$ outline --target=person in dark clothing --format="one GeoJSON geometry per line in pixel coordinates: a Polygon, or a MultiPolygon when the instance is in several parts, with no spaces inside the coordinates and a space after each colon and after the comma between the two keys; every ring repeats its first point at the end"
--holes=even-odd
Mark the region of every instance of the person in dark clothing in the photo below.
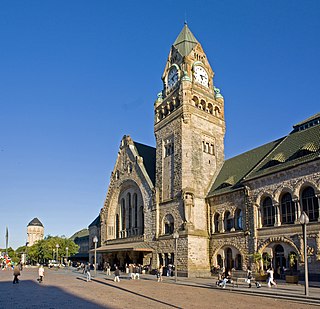
{"type": "Polygon", "coordinates": [[[13,280],[13,284],[19,283],[18,275],[19,276],[21,275],[20,270],[20,264],[17,264],[14,268],[13,274],[14,278],[13,280]]]}

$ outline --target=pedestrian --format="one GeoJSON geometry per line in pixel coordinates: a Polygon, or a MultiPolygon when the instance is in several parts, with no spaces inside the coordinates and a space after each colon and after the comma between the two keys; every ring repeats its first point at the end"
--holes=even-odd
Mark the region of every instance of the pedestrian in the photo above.
{"type": "Polygon", "coordinates": [[[267,284],[269,288],[273,285],[277,286],[276,282],[274,280],[274,271],[272,267],[270,267],[267,271],[268,275],[267,282],[267,284]]]}
{"type": "Polygon", "coordinates": [[[17,266],[14,268],[13,273],[14,278],[13,280],[13,284],[17,284],[16,283],[18,284],[19,282],[18,276],[20,276],[21,275],[20,270],[20,266],[18,263],[17,266]]]}
{"type": "Polygon", "coordinates": [[[252,273],[252,271],[250,267],[250,265],[247,269],[247,282],[249,286],[250,289],[251,287],[252,273]]]}
{"type": "Polygon", "coordinates": [[[134,275],[135,279],[138,279],[139,281],[140,277],[140,265],[135,265],[134,270],[134,275]]]}
{"type": "Polygon", "coordinates": [[[163,267],[161,264],[157,271],[157,282],[162,282],[163,280],[163,276],[162,278],[163,272],[163,267]]]}
{"type": "Polygon", "coordinates": [[[114,282],[120,282],[120,272],[117,266],[114,273],[115,278],[114,276],[114,282]]]}
{"type": "Polygon", "coordinates": [[[129,276],[131,279],[135,279],[134,270],[134,264],[130,263],[129,266],[129,276]]]}
{"type": "Polygon", "coordinates": [[[109,263],[107,263],[106,271],[106,275],[109,276],[111,276],[111,267],[109,263]]]}
{"type": "Polygon", "coordinates": [[[38,282],[41,283],[43,282],[44,273],[44,269],[43,265],[40,265],[38,272],[39,278],[38,277],[38,282]]]}
{"type": "Polygon", "coordinates": [[[91,266],[89,262],[88,262],[86,266],[85,265],[85,270],[86,278],[87,282],[91,281],[91,275],[90,270],[91,272],[91,266]]]}

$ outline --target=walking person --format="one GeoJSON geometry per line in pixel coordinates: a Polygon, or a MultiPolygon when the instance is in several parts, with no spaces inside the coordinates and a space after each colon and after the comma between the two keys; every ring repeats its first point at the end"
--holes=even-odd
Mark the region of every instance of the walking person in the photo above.
{"type": "Polygon", "coordinates": [[[18,276],[20,276],[21,275],[20,270],[20,264],[17,264],[15,268],[14,266],[13,274],[14,278],[13,280],[13,284],[17,284],[16,283],[18,284],[19,282],[18,276]]]}
{"type": "Polygon", "coordinates": [[[274,280],[274,271],[272,267],[270,267],[267,271],[268,275],[267,282],[267,284],[269,288],[273,285],[277,286],[276,282],[274,280]]]}
{"type": "Polygon", "coordinates": [[[111,267],[109,263],[107,263],[106,271],[106,275],[109,276],[111,276],[111,267]]]}
{"type": "Polygon", "coordinates": [[[40,265],[38,272],[39,278],[38,277],[38,282],[41,283],[43,282],[44,273],[44,269],[43,265],[40,265]]]}
{"type": "Polygon", "coordinates": [[[87,282],[91,281],[91,275],[90,270],[91,272],[91,266],[89,262],[88,262],[86,266],[85,265],[85,270],[86,278],[87,282]]]}
{"type": "Polygon", "coordinates": [[[247,282],[249,286],[250,289],[251,287],[252,273],[252,271],[250,267],[250,265],[247,269],[247,282]]]}
{"type": "Polygon", "coordinates": [[[163,267],[161,264],[157,271],[157,282],[162,282],[163,280],[163,276],[162,278],[163,274],[163,267]]]}
{"type": "Polygon", "coordinates": [[[114,273],[115,278],[114,276],[114,282],[120,282],[120,272],[117,266],[114,273]]]}

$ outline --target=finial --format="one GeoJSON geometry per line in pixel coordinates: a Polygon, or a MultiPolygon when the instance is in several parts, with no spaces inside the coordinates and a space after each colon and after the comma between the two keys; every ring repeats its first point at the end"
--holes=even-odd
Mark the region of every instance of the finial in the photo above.
{"type": "Polygon", "coordinates": [[[185,8],[185,16],[184,25],[187,25],[187,11],[185,8]]]}

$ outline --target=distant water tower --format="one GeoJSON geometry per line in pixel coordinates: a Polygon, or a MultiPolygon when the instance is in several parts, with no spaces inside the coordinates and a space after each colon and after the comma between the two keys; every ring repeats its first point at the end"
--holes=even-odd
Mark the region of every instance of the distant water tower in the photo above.
{"type": "Polygon", "coordinates": [[[27,227],[27,238],[28,246],[32,246],[36,241],[41,240],[44,238],[44,227],[43,225],[38,218],[33,218],[35,219],[31,220],[27,227]]]}

